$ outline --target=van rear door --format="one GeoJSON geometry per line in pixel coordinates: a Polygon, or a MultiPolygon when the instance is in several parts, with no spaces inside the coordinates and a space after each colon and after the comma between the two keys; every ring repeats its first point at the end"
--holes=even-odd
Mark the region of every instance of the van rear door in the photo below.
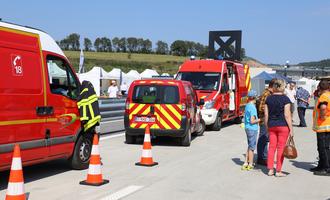
{"type": "Polygon", "coordinates": [[[46,127],[45,129],[46,116],[38,114],[38,108],[47,106],[46,92],[44,87],[45,81],[44,67],[42,60],[39,40],[39,36],[35,34],[0,27],[0,118],[0,169],[9,165],[12,153],[12,148],[14,143],[20,143],[22,151],[22,158],[24,162],[28,161],[32,162],[44,158],[48,156],[48,148],[45,139],[46,127]]]}
{"type": "Polygon", "coordinates": [[[161,90],[161,98],[160,102],[161,112],[160,122],[164,129],[180,129],[181,127],[181,122],[182,118],[181,114],[180,95],[178,86],[173,83],[173,85],[164,85],[160,86],[161,90]]]}
{"type": "Polygon", "coordinates": [[[129,107],[129,118],[130,122],[129,124],[131,128],[145,128],[148,124],[152,124],[151,128],[155,129],[159,129],[160,116],[159,115],[160,111],[160,107],[158,103],[160,99],[159,100],[160,93],[159,89],[157,85],[147,85],[143,84],[141,85],[136,85],[133,89],[132,102],[129,107]]]}

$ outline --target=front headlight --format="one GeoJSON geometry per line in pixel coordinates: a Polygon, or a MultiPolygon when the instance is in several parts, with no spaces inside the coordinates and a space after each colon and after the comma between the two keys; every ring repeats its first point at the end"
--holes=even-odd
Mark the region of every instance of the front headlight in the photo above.
{"type": "Polygon", "coordinates": [[[206,101],[204,105],[205,110],[206,109],[210,109],[213,108],[215,102],[212,100],[210,101],[206,101]]]}

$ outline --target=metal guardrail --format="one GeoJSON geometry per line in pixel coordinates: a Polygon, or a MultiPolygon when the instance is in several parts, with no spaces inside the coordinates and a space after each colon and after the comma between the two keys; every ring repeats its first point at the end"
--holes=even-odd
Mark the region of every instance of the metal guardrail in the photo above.
{"type": "Polygon", "coordinates": [[[103,99],[99,99],[99,105],[101,116],[101,121],[109,121],[123,119],[124,117],[125,108],[125,104],[126,98],[117,99],[113,99],[101,98],[103,99]]]}

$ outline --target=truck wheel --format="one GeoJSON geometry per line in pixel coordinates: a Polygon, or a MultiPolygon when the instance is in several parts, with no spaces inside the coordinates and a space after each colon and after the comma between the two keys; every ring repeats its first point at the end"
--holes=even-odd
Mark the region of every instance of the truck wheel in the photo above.
{"type": "Polygon", "coordinates": [[[214,131],[220,131],[222,126],[222,116],[221,112],[218,112],[215,122],[212,126],[211,129],[214,131]]]}
{"type": "Polygon", "coordinates": [[[125,138],[126,144],[135,144],[136,142],[136,137],[134,136],[130,136],[132,135],[125,134],[125,138]]]}
{"type": "Polygon", "coordinates": [[[187,128],[187,133],[181,140],[181,145],[184,146],[188,146],[186,147],[190,146],[191,142],[191,135],[190,124],[187,128]]]}
{"type": "Polygon", "coordinates": [[[92,137],[91,137],[87,135],[80,135],[75,145],[74,151],[73,154],[69,160],[72,168],[75,169],[81,170],[82,169],[87,169],[89,164],[90,154],[91,156],[92,144],[92,137]]]}
{"type": "Polygon", "coordinates": [[[196,132],[197,137],[198,136],[202,136],[203,135],[206,128],[205,121],[202,119],[200,119],[200,124],[198,130],[196,132]]]}

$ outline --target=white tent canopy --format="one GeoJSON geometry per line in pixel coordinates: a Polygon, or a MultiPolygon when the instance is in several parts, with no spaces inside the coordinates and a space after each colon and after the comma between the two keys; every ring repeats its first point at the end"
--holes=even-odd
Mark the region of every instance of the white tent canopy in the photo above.
{"type": "Polygon", "coordinates": [[[137,79],[141,79],[141,77],[139,73],[135,70],[131,70],[125,75],[132,77],[133,77],[137,79]]]}
{"type": "Polygon", "coordinates": [[[121,75],[122,72],[122,78],[127,75],[123,72],[122,71],[122,70],[118,68],[115,68],[111,70],[108,74],[109,76],[114,77],[119,80],[121,75]]]}
{"type": "Polygon", "coordinates": [[[170,76],[170,74],[168,73],[162,73],[161,76],[170,76]]]}
{"type": "Polygon", "coordinates": [[[304,77],[302,78],[297,81],[295,82],[297,82],[297,86],[300,87],[301,87],[305,89],[311,94],[313,94],[313,93],[316,89],[319,82],[319,81],[311,79],[309,79],[304,77]]]}
{"type": "Polygon", "coordinates": [[[99,95],[100,97],[100,85],[101,73],[103,69],[99,67],[93,67],[91,70],[85,73],[78,74],[78,76],[80,80],[80,82],[83,82],[85,80],[91,82],[94,87],[95,91],[98,97],[99,95]]]}
{"type": "Polygon", "coordinates": [[[144,70],[140,75],[141,75],[141,78],[152,78],[152,76],[159,76],[159,73],[158,75],[157,71],[149,69],[144,70]]]}
{"type": "Polygon", "coordinates": [[[110,80],[117,80],[118,83],[119,78],[115,77],[108,73],[102,68],[97,66],[96,66],[86,73],[78,74],[78,76],[81,82],[84,80],[90,81],[93,85],[97,96],[100,96],[102,89],[102,93],[107,90],[110,84],[110,80]]]}

